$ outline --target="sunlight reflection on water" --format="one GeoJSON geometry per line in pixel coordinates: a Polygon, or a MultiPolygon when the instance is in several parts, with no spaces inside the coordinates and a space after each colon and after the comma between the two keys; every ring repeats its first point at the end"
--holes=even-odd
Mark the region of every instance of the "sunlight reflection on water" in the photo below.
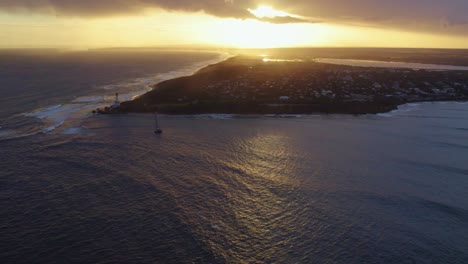
{"type": "Polygon", "coordinates": [[[443,65],[433,64],[414,63],[400,62],[375,61],[367,60],[338,59],[322,58],[318,58],[314,61],[321,63],[352,66],[365,67],[390,68],[420,69],[429,70],[455,70],[468,71],[468,67],[464,66],[443,65]]]}
{"type": "Polygon", "coordinates": [[[279,133],[275,134],[257,134],[250,137],[233,141],[229,147],[232,151],[231,159],[222,160],[225,172],[237,182],[243,188],[237,188],[228,192],[229,213],[235,220],[233,224],[226,228],[236,231],[225,233],[226,237],[236,248],[228,251],[228,255],[237,255],[238,259],[248,260],[252,256],[257,256],[249,260],[261,259],[266,262],[273,257],[277,259],[286,258],[288,251],[284,248],[289,242],[283,238],[294,232],[304,231],[299,227],[292,227],[293,222],[297,220],[298,211],[294,209],[299,208],[297,201],[288,199],[286,194],[291,194],[299,187],[295,178],[298,153],[289,136],[279,133]]]}

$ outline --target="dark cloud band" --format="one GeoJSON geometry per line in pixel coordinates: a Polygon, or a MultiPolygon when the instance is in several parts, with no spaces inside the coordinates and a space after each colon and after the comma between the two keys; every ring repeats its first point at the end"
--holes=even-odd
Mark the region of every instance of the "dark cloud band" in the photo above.
{"type": "Polygon", "coordinates": [[[290,13],[301,15],[301,18],[289,16],[258,19],[272,23],[316,23],[317,19],[321,21],[344,23],[396,28],[431,32],[436,31],[451,34],[468,34],[468,1],[463,0],[363,0],[227,0],[0,0],[0,10],[7,12],[41,12],[64,16],[99,16],[129,14],[136,14],[148,8],[157,8],[171,11],[192,12],[202,12],[219,17],[236,18],[255,18],[247,9],[254,8],[259,4],[269,4],[278,9],[284,10],[290,13]]]}

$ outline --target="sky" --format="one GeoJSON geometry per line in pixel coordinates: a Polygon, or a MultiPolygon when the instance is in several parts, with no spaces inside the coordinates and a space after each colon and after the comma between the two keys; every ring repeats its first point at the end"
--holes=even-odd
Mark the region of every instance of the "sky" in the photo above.
{"type": "Polygon", "coordinates": [[[79,0],[0,0],[0,47],[14,48],[21,47],[69,47],[74,48],[119,47],[200,46],[204,45],[243,48],[302,47],[400,47],[425,48],[468,48],[468,0],[262,0],[79,0]]]}

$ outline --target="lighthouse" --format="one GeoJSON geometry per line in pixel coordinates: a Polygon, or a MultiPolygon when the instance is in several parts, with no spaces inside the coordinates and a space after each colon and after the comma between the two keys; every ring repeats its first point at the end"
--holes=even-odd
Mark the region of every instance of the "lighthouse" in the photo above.
{"type": "Polygon", "coordinates": [[[115,108],[114,109],[119,107],[120,106],[119,95],[117,92],[115,95],[115,101],[113,105],[112,104],[111,108],[115,108]]]}

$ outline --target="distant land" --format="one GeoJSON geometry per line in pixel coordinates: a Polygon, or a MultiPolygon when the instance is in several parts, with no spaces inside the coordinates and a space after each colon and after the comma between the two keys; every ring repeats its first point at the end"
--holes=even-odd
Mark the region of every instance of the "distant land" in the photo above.
{"type": "MultiPolygon", "coordinates": [[[[138,97],[131,101],[121,103],[119,107],[102,109],[99,113],[158,112],[168,114],[197,114],[214,113],[237,114],[301,114],[324,113],[363,114],[387,112],[396,109],[398,105],[411,102],[468,100],[468,71],[419,70],[415,69],[359,67],[320,63],[313,59],[296,59],[291,53],[302,51],[295,49],[271,56],[238,56],[204,68],[191,76],[177,78],[156,84],[151,91],[138,97]]],[[[336,58],[368,59],[394,62],[393,57],[400,56],[399,61],[442,64],[463,66],[468,64],[468,52],[464,50],[424,50],[420,52],[410,49],[386,50],[379,49],[379,56],[365,56],[357,49],[352,49],[354,56],[345,56],[349,49],[345,49],[341,52],[335,49],[336,58]]],[[[319,53],[326,55],[334,49],[319,49],[319,53]]],[[[308,52],[318,53],[316,49],[308,52]]]]}
{"type": "Polygon", "coordinates": [[[406,48],[325,48],[289,48],[267,49],[234,50],[230,50],[231,53],[245,55],[254,56],[262,54],[268,55],[274,58],[287,59],[313,59],[318,58],[341,59],[367,60],[382,61],[407,62],[412,63],[438,64],[460,66],[468,66],[468,49],[428,49],[406,48]]]}

